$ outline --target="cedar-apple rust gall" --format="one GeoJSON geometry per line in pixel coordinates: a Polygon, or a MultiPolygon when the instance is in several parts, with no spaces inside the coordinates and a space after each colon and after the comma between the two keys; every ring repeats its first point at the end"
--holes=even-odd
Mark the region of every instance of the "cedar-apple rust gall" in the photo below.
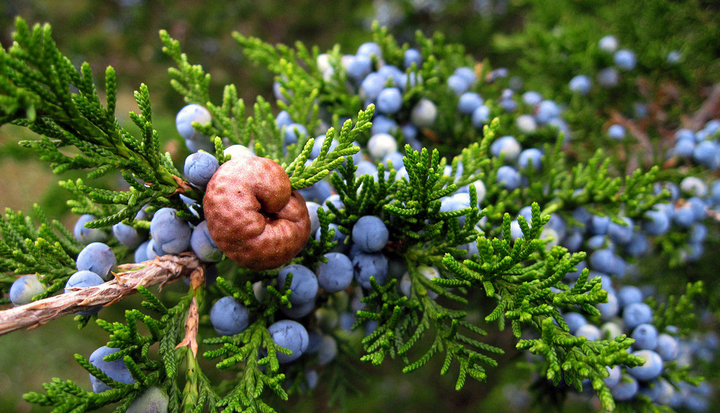
{"type": "Polygon", "coordinates": [[[311,226],[309,215],[304,198],[296,191],[292,191],[290,180],[282,167],[270,159],[258,157],[247,157],[225,162],[216,172],[208,183],[203,202],[204,211],[211,237],[223,253],[240,265],[251,270],[264,270],[276,268],[288,262],[304,248],[310,236],[311,226]]]}

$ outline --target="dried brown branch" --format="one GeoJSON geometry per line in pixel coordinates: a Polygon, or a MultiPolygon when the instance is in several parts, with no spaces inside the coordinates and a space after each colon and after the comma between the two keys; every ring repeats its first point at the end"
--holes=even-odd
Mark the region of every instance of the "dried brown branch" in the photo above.
{"type": "Polygon", "coordinates": [[[189,308],[185,326],[185,338],[174,348],[178,348],[186,346],[190,347],[194,357],[197,357],[198,348],[197,337],[199,322],[199,315],[196,296],[193,298],[189,308]]]}
{"type": "Polygon", "coordinates": [[[633,121],[625,117],[617,111],[610,111],[610,115],[612,122],[622,125],[626,129],[636,138],[642,148],[642,154],[644,165],[652,165],[654,148],[650,139],[646,132],[638,125],[633,121]]]}
{"type": "Polygon", "coordinates": [[[713,86],[706,100],[697,112],[689,119],[683,122],[686,127],[694,131],[697,131],[703,128],[705,123],[716,115],[720,110],[720,83],[713,86]]]}
{"type": "Polygon", "coordinates": [[[120,273],[115,274],[115,279],[97,286],[84,288],[77,288],[70,292],[54,296],[0,312],[0,335],[25,328],[31,329],[63,316],[98,307],[111,305],[136,292],[139,285],[145,287],[160,284],[161,289],[164,284],[189,276],[200,269],[202,264],[193,253],[185,253],[178,256],[169,255],[139,264],[127,264],[119,266],[120,273]]]}

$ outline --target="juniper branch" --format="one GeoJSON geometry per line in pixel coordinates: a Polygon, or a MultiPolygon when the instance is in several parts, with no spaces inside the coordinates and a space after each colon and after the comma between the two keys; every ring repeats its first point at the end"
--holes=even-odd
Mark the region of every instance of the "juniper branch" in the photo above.
{"type": "Polygon", "coordinates": [[[202,267],[200,262],[194,254],[188,253],[177,256],[165,256],[139,264],[126,264],[118,267],[126,271],[115,275],[115,279],[97,286],[84,288],[30,303],[22,306],[0,312],[0,335],[25,328],[34,328],[60,317],[100,306],[109,306],[134,293],[140,288],[158,284],[163,285],[191,275],[195,271],[202,267]]]}

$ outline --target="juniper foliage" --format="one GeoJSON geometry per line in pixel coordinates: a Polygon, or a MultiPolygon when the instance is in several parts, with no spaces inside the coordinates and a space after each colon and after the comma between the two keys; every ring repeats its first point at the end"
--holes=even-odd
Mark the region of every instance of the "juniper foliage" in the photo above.
{"type": "MultiPolygon", "coordinates": [[[[434,149],[405,147],[404,163],[409,177],[398,179],[396,167],[379,164],[377,178],[357,175],[352,156],[368,139],[375,107],[366,107],[350,87],[338,46],[328,54],[333,73],[325,77],[316,64],[320,50],[297,43],[294,48],[233,34],[250,59],[275,73],[283,97],[276,105],[313,132],[329,117],[332,123],[319,156],[307,164],[314,140],[309,134],[283,150],[284,131],[276,125],[271,104],[259,97],[250,116],[234,85],[225,86],[220,104],[211,102],[210,77],[201,66],[191,64],[177,42],[163,31],[159,38],[178,67],[170,69],[171,85],[190,103],[198,103],[211,111],[212,123],[193,126],[214,141],[218,161],[227,161],[222,148],[237,143],[278,162],[289,174],[293,189],[304,189],[328,177],[345,207],[319,211],[320,235],[293,262],[312,266],[337,245],[331,223],[347,236],[361,215],[378,215],[388,226],[393,240],[387,252],[406,266],[411,287],[407,296],[398,290],[395,278],[381,286],[374,278],[354,328],[372,320],[378,326],[362,340],[363,355],[356,358],[377,365],[389,358],[399,360],[407,374],[421,368],[434,357],[445,352],[440,374],[446,374],[457,364],[456,389],[466,386],[468,377],[483,382],[503,350],[483,340],[490,328],[503,330],[509,322],[517,348],[546,358],[546,379],[580,388],[589,379],[606,410],[616,407],[603,379],[612,365],[637,366],[643,361],[627,352],[632,340],[626,337],[591,342],[571,335],[562,313],[573,308],[597,317],[596,305],[608,300],[599,278],[590,279],[586,269],[572,289],[561,282],[585,257],[585,253],[571,253],[540,235],[552,212],[562,214],[571,222],[571,209],[582,204],[619,222],[618,214],[638,218],[666,195],[652,192],[658,168],[623,176],[599,150],[580,164],[562,151],[562,134],[519,134],[521,141],[539,140],[545,143],[549,165],[526,187],[510,190],[490,184],[481,209],[475,181],[494,183],[503,159],[491,157],[489,147],[501,131],[515,131],[511,117],[494,102],[487,102],[495,119],[480,131],[457,113],[454,94],[446,88],[446,80],[457,66],[475,67],[478,77],[489,74],[489,64],[477,65],[459,45],[446,44],[442,36],[417,36],[425,64],[408,68],[406,73],[418,80],[403,96],[404,113],[425,96],[433,99],[442,114],[434,131],[423,132],[424,143],[434,149]],[[441,198],[469,184],[470,208],[441,212],[441,198]],[[518,219],[523,237],[512,240],[511,217],[532,202],[532,220],[518,219]],[[490,308],[481,326],[467,315],[478,308],[470,299],[479,295],[490,308]],[[420,270],[421,265],[438,267],[441,277],[430,280],[420,270]],[[477,246],[477,254],[466,254],[469,243],[477,246]]],[[[170,411],[271,412],[270,394],[282,400],[301,390],[299,383],[311,361],[303,359],[289,369],[281,368],[277,354],[290,352],[274,343],[267,328],[274,321],[278,309],[291,307],[289,281],[282,288],[276,281],[277,270],[253,273],[225,260],[219,265],[223,274],[212,287],[192,286],[175,305],[139,287],[151,316],[136,309],[126,311],[125,323],[95,320],[109,335],[108,346],[120,349],[105,360],[123,359],[137,383],[125,385],[112,380],[78,354],[77,363],[112,389],[95,395],[78,383],[56,379],[44,385],[45,394],[33,392],[24,397],[31,403],[54,407],[57,412],[87,412],[112,403],[120,413],[144,390],[155,385],[167,391],[170,411]],[[205,359],[220,359],[214,367],[238,372],[221,386],[210,382],[190,348],[183,346],[183,328],[195,303],[202,311],[220,295],[231,295],[249,309],[252,321],[246,330],[233,336],[201,337],[205,359]],[[256,282],[268,292],[260,299],[254,293],[256,282]],[[158,343],[159,359],[152,358],[148,349],[158,343]],[[138,333],[138,322],[145,325],[150,335],[138,333]],[[296,382],[285,389],[286,377],[296,382]]],[[[131,133],[115,117],[117,87],[113,68],[106,69],[103,102],[86,63],[78,71],[53,43],[49,25],[31,27],[18,18],[12,48],[0,51],[0,122],[28,127],[41,137],[21,144],[37,152],[59,174],[74,168],[87,171],[87,181],[118,170],[131,187],[126,191],[106,190],[78,180],[61,184],[74,194],[73,211],[98,216],[88,227],[106,229],[117,222],[131,223],[144,204],[153,209],[169,206],[185,212],[180,215],[194,223],[200,222],[178,197],[181,193],[200,202],[202,194],[184,181],[168,154],[161,154],[153,120],[148,87],[142,84],[134,95],[141,112],[129,114],[138,131],[131,133]]],[[[73,270],[79,247],[69,233],[37,211],[39,228],[21,213],[9,211],[0,223],[1,287],[6,292],[14,274],[38,272],[49,287],[44,297],[59,289],[73,270]]],[[[356,387],[341,373],[350,367],[351,340],[338,333],[340,356],[326,372],[335,399],[356,387]]],[[[408,45],[399,45],[385,29],[376,27],[373,33],[387,63],[399,64],[408,45]]],[[[501,86],[488,82],[482,86],[489,96],[501,86]]],[[[681,312],[688,304],[681,298],[671,303],[681,312]]],[[[329,298],[318,305],[331,305],[342,298],[329,298]]],[[[141,220],[133,225],[147,227],[141,220]]]]}

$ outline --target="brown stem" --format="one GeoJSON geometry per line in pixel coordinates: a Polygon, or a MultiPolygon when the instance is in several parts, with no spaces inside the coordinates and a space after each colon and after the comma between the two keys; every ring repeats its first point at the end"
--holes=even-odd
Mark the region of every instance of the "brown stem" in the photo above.
{"type": "Polygon", "coordinates": [[[153,285],[160,284],[160,289],[166,283],[175,281],[183,277],[187,277],[200,268],[201,264],[197,257],[191,253],[184,253],[180,255],[169,255],[139,264],[127,264],[118,266],[122,272],[115,274],[115,279],[94,287],[76,288],[71,291],[0,312],[0,336],[24,328],[31,329],[63,316],[83,311],[100,306],[109,306],[136,292],[139,286],[147,287],[153,285]]]}
{"type": "Polygon", "coordinates": [[[617,111],[612,110],[610,113],[612,121],[625,127],[637,140],[643,149],[642,152],[643,160],[646,166],[652,165],[653,159],[653,151],[654,149],[651,141],[649,137],[642,128],[633,121],[625,117],[617,111]]]}
{"type": "Polygon", "coordinates": [[[720,83],[713,86],[707,98],[700,108],[691,118],[684,122],[685,126],[693,131],[697,131],[703,128],[705,123],[712,118],[720,111],[720,83]]]}

